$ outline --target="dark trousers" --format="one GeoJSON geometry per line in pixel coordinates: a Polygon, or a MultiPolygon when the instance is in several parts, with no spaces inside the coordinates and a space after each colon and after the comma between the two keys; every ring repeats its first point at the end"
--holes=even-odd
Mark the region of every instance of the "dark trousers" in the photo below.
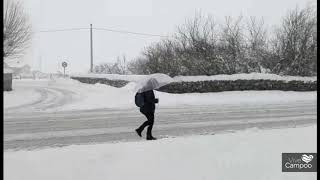
{"type": "Polygon", "coordinates": [[[140,112],[145,115],[147,119],[148,120],[144,122],[139,128],[140,131],[143,131],[146,126],[148,126],[147,132],[147,136],[152,136],[152,130],[154,122],[154,113],[152,112],[140,112]]]}

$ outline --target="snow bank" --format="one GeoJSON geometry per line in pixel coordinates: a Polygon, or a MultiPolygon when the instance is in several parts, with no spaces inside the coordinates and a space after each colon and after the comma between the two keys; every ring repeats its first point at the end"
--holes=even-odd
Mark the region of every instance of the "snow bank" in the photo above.
{"type": "Polygon", "coordinates": [[[104,78],[112,80],[122,80],[134,82],[137,82],[147,77],[149,75],[127,75],[111,74],[94,74],[90,73],[88,74],[72,74],[71,77],[78,77],[95,78],[104,78]]]}
{"type": "Polygon", "coordinates": [[[298,101],[302,101],[311,102],[317,100],[317,91],[306,92],[284,91],[224,91],[226,92],[208,93],[195,93],[177,94],[173,94],[158,92],[157,91],[155,95],[159,97],[159,107],[182,106],[192,106],[215,105],[237,105],[241,106],[250,105],[279,104],[287,104],[294,103],[298,101]]]}
{"type": "MultiPolygon", "coordinates": [[[[73,92],[73,96],[71,101],[64,105],[52,110],[53,111],[73,110],[96,109],[104,108],[117,109],[136,109],[134,102],[136,83],[132,82],[121,88],[118,88],[102,84],[85,84],[75,80],[65,79],[57,79],[53,80],[14,80],[13,85],[14,91],[8,92],[4,92],[4,108],[35,102],[41,95],[31,87],[44,88],[57,88],[73,92]]],[[[231,91],[212,93],[198,93],[172,94],[163,92],[155,91],[155,95],[159,100],[159,104],[157,104],[157,108],[168,107],[175,107],[207,105],[256,105],[271,104],[294,103],[298,101],[304,101],[308,102],[317,100],[317,91],[302,92],[288,91],[231,91]]]]}
{"type": "MultiPolygon", "coordinates": [[[[173,94],[155,91],[156,98],[159,98],[159,104],[157,104],[157,108],[165,107],[188,106],[211,105],[227,105],[258,104],[256,105],[271,104],[294,103],[297,101],[316,101],[317,97],[317,91],[306,92],[284,91],[233,91],[214,93],[197,93],[173,94]]],[[[55,87],[65,88],[76,93],[77,96],[75,101],[59,108],[59,110],[69,110],[92,109],[108,108],[113,109],[136,109],[134,98],[136,87],[136,83],[132,82],[121,88],[117,88],[102,84],[96,84],[94,85],[81,83],[75,80],[68,80],[62,79],[54,83],[55,87]]]]}
{"type": "Polygon", "coordinates": [[[154,180],[174,180],[178,179],[189,180],[196,180],[201,179],[205,180],[218,179],[228,180],[243,179],[249,180],[278,179],[298,180],[302,179],[307,180],[315,180],[317,177],[317,173],[309,172],[303,173],[281,172],[281,153],[286,152],[316,152],[316,125],[312,125],[314,126],[285,129],[264,130],[252,129],[234,133],[161,139],[156,141],[146,141],[102,144],[96,145],[75,145],[61,148],[57,148],[28,151],[10,151],[4,152],[4,179],[17,180],[25,179],[40,180],[68,180],[72,179],[81,180],[103,180],[107,179],[118,180],[128,179],[137,180],[151,179],[154,180]]]}
{"type": "MultiPolygon", "coordinates": [[[[273,80],[292,81],[292,80],[308,82],[309,81],[317,81],[317,76],[310,77],[290,76],[282,76],[274,74],[258,73],[250,73],[248,74],[234,74],[230,75],[222,74],[224,75],[203,76],[177,76],[173,78],[176,82],[183,81],[187,81],[191,82],[196,81],[203,81],[224,80],[253,80],[251,79],[259,80],[257,79],[273,80]]],[[[106,78],[112,80],[123,80],[136,82],[148,76],[146,75],[128,75],[108,74],[73,74],[72,76],[78,77],[99,78],[106,78]]]]}
{"type": "Polygon", "coordinates": [[[180,81],[190,82],[199,81],[205,81],[224,80],[232,80],[230,81],[239,80],[259,80],[261,79],[266,80],[270,80],[289,81],[294,81],[292,80],[308,82],[309,81],[317,81],[317,76],[311,77],[288,76],[282,76],[274,74],[256,73],[251,73],[249,74],[240,74],[224,75],[204,76],[180,76],[174,77],[175,81],[179,82],[180,81]]]}
{"type": "Polygon", "coordinates": [[[70,110],[89,109],[110,108],[114,109],[118,109],[135,108],[134,101],[134,94],[133,88],[135,88],[135,83],[128,83],[125,87],[121,88],[117,88],[115,87],[102,84],[95,84],[95,85],[80,83],[79,81],[73,80],[60,79],[55,81],[52,85],[56,87],[66,89],[75,93],[75,100],[66,105],[61,107],[56,110],[70,110]]]}

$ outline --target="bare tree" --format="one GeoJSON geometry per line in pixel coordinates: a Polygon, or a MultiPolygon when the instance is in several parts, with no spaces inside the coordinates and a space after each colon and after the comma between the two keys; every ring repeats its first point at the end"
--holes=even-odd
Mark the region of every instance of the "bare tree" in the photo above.
{"type": "Polygon", "coordinates": [[[163,40],[159,42],[151,45],[150,45],[143,50],[140,56],[133,60],[128,64],[128,68],[131,73],[136,74],[143,74],[160,73],[164,73],[169,75],[170,76],[174,76],[179,74],[179,69],[181,68],[176,58],[175,47],[174,42],[170,40],[163,40]]]}
{"type": "Polygon", "coordinates": [[[283,22],[281,27],[279,27],[276,33],[276,37],[273,42],[273,46],[275,56],[279,58],[277,65],[272,72],[285,74],[290,75],[296,75],[307,76],[316,74],[314,67],[317,63],[317,24],[317,20],[316,11],[314,7],[308,7],[301,9],[297,8],[288,12],[287,16],[284,17],[283,22]]]}
{"type": "Polygon", "coordinates": [[[244,54],[245,42],[243,29],[244,29],[242,25],[242,16],[240,16],[236,19],[231,18],[233,17],[227,16],[229,17],[225,17],[225,21],[223,25],[222,26],[222,32],[220,36],[220,40],[221,50],[222,51],[221,55],[228,72],[228,74],[232,74],[242,72],[248,72],[247,65],[247,64],[244,60],[244,54]]]}
{"type": "Polygon", "coordinates": [[[250,17],[250,18],[247,22],[247,42],[246,53],[247,65],[250,73],[251,72],[261,72],[263,67],[268,68],[266,64],[268,63],[265,61],[269,61],[270,56],[268,48],[267,30],[265,26],[263,18],[259,19],[258,21],[256,17],[250,17]]]}
{"type": "Polygon", "coordinates": [[[102,63],[94,67],[94,73],[103,74],[127,74],[129,73],[127,64],[126,57],[124,54],[121,58],[120,56],[117,57],[117,61],[114,63],[102,63]]]}
{"type": "Polygon", "coordinates": [[[31,26],[28,21],[27,14],[25,13],[23,8],[20,2],[15,0],[4,0],[4,19],[3,23],[4,27],[3,32],[3,57],[12,58],[21,56],[30,41],[31,37],[31,26]]]}
{"type": "Polygon", "coordinates": [[[172,39],[166,39],[145,48],[140,56],[129,64],[129,68],[131,72],[140,74],[161,73],[165,73],[171,76],[182,75],[204,75],[227,74],[258,72],[271,72],[279,74],[302,75],[312,75],[316,74],[317,68],[317,21],[314,9],[310,8],[306,8],[301,10],[297,9],[290,12],[287,17],[283,20],[283,24],[274,34],[269,34],[263,20],[252,17],[243,25],[242,16],[236,18],[226,17],[224,22],[218,29],[216,23],[211,16],[204,16],[198,12],[193,18],[187,19],[185,23],[178,27],[172,39]],[[269,35],[275,35],[275,38],[270,38],[269,35]]]}
{"type": "Polygon", "coordinates": [[[120,56],[122,57],[118,56],[117,58],[117,62],[114,64],[116,71],[117,74],[128,74],[127,59],[125,55],[120,56]]]}
{"type": "Polygon", "coordinates": [[[130,61],[129,63],[128,61],[128,69],[130,73],[135,74],[150,74],[150,73],[146,67],[147,60],[144,58],[143,58],[140,56],[135,59],[130,61]]]}
{"type": "Polygon", "coordinates": [[[248,22],[247,23],[247,27],[249,35],[248,41],[249,43],[249,48],[252,50],[258,50],[264,48],[266,44],[266,34],[267,32],[265,27],[264,26],[264,21],[262,17],[259,21],[256,17],[251,16],[248,22]]]}
{"type": "Polygon", "coordinates": [[[144,59],[144,67],[147,72],[152,73],[164,73],[169,75],[170,76],[175,76],[180,74],[181,65],[180,61],[177,57],[177,54],[175,48],[176,48],[176,44],[174,41],[170,40],[162,40],[162,41],[146,48],[142,55],[144,55],[139,59],[144,59]]]}
{"type": "Polygon", "coordinates": [[[179,26],[176,35],[176,41],[178,42],[177,51],[178,55],[178,59],[181,59],[183,71],[182,70],[183,75],[200,75],[198,74],[207,75],[211,75],[218,74],[223,72],[223,68],[220,67],[221,63],[221,60],[218,56],[217,49],[218,35],[216,27],[216,23],[211,15],[205,16],[198,12],[193,18],[187,19],[183,25],[179,26]]]}

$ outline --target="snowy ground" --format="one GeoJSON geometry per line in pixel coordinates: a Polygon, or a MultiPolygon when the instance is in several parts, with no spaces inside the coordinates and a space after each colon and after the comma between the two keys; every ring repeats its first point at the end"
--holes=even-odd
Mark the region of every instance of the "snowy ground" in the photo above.
{"type": "MultiPolygon", "coordinates": [[[[57,79],[53,80],[13,80],[13,87],[14,91],[8,92],[4,92],[4,108],[6,112],[23,112],[46,111],[83,110],[108,108],[115,109],[136,109],[134,102],[134,91],[135,83],[133,82],[122,88],[117,88],[101,84],[97,84],[93,85],[81,83],[75,80],[65,79],[57,79]]],[[[159,92],[155,92],[156,97],[160,100],[157,108],[208,105],[222,105],[271,104],[284,104],[293,103],[301,101],[312,101],[317,99],[317,91],[308,92],[278,91],[226,91],[228,92],[207,93],[173,94],[159,92]]]]}
{"type": "Polygon", "coordinates": [[[31,88],[14,88],[14,90],[12,91],[6,92],[5,90],[4,95],[4,107],[7,108],[13,107],[17,107],[21,105],[32,103],[37,101],[40,100],[41,96],[35,89],[31,88]]]}
{"type": "MultiPolygon", "coordinates": [[[[63,145],[97,143],[115,141],[138,140],[134,131],[145,119],[133,102],[134,98],[134,90],[135,83],[131,83],[121,89],[101,84],[91,85],[68,79],[57,79],[53,80],[14,80],[14,92],[4,92],[5,99],[4,118],[4,149],[17,149],[49,147],[63,145]],[[23,93],[28,91],[30,95],[23,93]]],[[[195,135],[220,131],[229,131],[257,127],[262,128],[291,127],[297,125],[316,123],[317,92],[252,91],[231,91],[229,92],[210,93],[172,94],[159,92],[155,95],[161,100],[157,106],[154,132],[156,136],[168,135],[173,136],[195,135]]]]}
{"type": "Polygon", "coordinates": [[[171,137],[152,142],[143,140],[135,134],[134,129],[143,122],[144,118],[138,111],[134,104],[134,81],[121,89],[101,84],[91,85],[68,79],[60,79],[44,80],[13,80],[13,91],[4,93],[4,179],[11,180],[30,179],[34,180],[41,179],[74,179],[78,180],[85,179],[113,179],[170,179],[246,179],[250,180],[263,179],[316,179],[316,173],[281,173],[281,152],[316,152],[317,92],[251,91],[236,91],[213,93],[171,94],[159,92],[154,93],[161,100],[157,107],[154,134],[158,137],[171,137]],[[119,143],[105,143],[115,140],[119,143]],[[280,127],[284,129],[269,129],[280,127]]]}
{"type": "Polygon", "coordinates": [[[4,179],[9,180],[19,180],[23,179],[42,180],[68,180],[72,179],[81,180],[86,180],[90,179],[95,180],[103,179],[118,180],[123,180],[127,179],[138,180],[150,179],[155,180],[175,180],[179,179],[188,180],[210,180],[214,179],[227,180],[243,179],[248,180],[315,180],[318,174],[311,172],[301,173],[281,172],[281,153],[286,152],[316,152],[316,125],[305,127],[282,129],[265,130],[251,129],[240,132],[200,136],[196,136],[162,139],[155,141],[146,141],[115,143],[111,143],[96,145],[76,145],[60,148],[43,149],[31,151],[10,151],[4,152],[4,179]]]}

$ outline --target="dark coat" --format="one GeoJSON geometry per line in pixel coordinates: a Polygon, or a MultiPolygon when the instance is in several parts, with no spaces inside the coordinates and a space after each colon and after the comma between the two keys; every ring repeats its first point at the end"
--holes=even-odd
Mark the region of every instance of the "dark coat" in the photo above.
{"type": "Polygon", "coordinates": [[[154,94],[153,90],[149,90],[151,91],[146,91],[142,93],[144,98],[144,104],[141,108],[140,106],[140,111],[145,114],[148,113],[154,113],[155,111],[155,103],[158,103],[158,99],[156,99],[154,94]]]}

